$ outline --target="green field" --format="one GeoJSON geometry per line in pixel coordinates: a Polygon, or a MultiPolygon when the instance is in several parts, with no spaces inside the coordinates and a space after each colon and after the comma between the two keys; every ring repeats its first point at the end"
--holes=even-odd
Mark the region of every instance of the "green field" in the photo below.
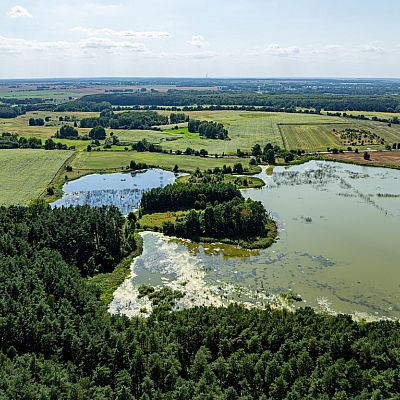
{"type": "MultiPolygon", "coordinates": [[[[228,129],[230,140],[225,141],[219,140],[209,140],[196,137],[184,137],[183,140],[171,141],[164,144],[163,147],[167,149],[177,150],[178,149],[183,150],[187,147],[191,147],[196,149],[203,148],[207,149],[210,154],[218,153],[235,154],[238,147],[243,151],[249,151],[254,144],[258,143],[263,146],[269,143],[283,147],[283,142],[279,128],[279,124],[304,124],[315,123],[319,124],[330,123],[341,123],[344,119],[337,117],[329,117],[321,115],[286,113],[253,112],[237,111],[195,111],[186,113],[193,119],[196,119],[220,122],[228,129]]],[[[170,112],[164,111],[162,112],[167,114],[170,112]]]]}
{"type": "MultiPolygon", "coordinates": [[[[283,124],[279,125],[284,143],[284,147],[289,150],[292,149],[303,149],[306,151],[326,151],[327,147],[334,148],[347,148],[348,145],[343,144],[338,137],[333,134],[332,129],[339,131],[349,128],[354,129],[366,129],[376,134],[385,139],[385,145],[379,145],[357,146],[361,149],[371,147],[375,149],[384,149],[386,144],[391,144],[400,142],[400,125],[393,125],[390,127],[384,123],[358,120],[353,122],[336,124],[323,124],[319,125],[311,124],[301,124],[297,125],[287,124],[283,124]]],[[[343,122],[349,121],[342,118],[343,122]]]]}
{"type": "Polygon", "coordinates": [[[242,162],[244,167],[248,167],[249,159],[227,158],[204,158],[193,156],[179,156],[160,153],[152,153],[146,152],[142,153],[134,152],[119,152],[111,151],[95,152],[79,152],[71,164],[75,170],[108,170],[113,171],[124,169],[133,160],[137,162],[143,162],[154,166],[158,166],[167,169],[173,169],[174,165],[178,165],[180,170],[189,171],[195,171],[197,167],[203,170],[216,167],[222,167],[224,164],[233,166],[235,163],[242,162]]]}
{"type": "Polygon", "coordinates": [[[71,92],[65,91],[58,91],[40,90],[12,91],[8,91],[0,92],[0,98],[14,98],[18,99],[35,98],[41,98],[52,99],[63,100],[67,101],[70,97],[82,97],[82,93],[71,92]]]}
{"type": "Polygon", "coordinates": [[[306,151],[326,151],[327,147],[343,147],[340,141],[332,132],[333,127],[337,127],[335,124],[332,128],[332,125],[280,125],[284,146],[287,149],[303,149],[306,151]]]}
{"type": "Polygon", "coordinates": [[[0,205],[20,204],[25,205],[31,200],[37,198],[44,192],[63,164],[72,154],[72,152],[66,151],[51,151],[27,149],[18,149],[14,150],[0,150],[0,205]]]}
{"type": "MultiPolygon", "coordinates": [[[[188,113],[192,119],[196,119],[220,122],[229,130],[230,140],[214,140],[202,138],[197,133],[189,133],[185,124],[179,124],[179,130],[172,129],[172,125],[161,126],[161,131],[149,130],[129,130],[107,129],[107,134],[113,133],[121,142],[121,146],[113,146],[113,150],[124,151],[128,147],[144,138],[152,143],[161,145],[164,149],[174,152],[178,150],[183,151],[189,147],[196,150],[206,149],[210,155],[218,154],[235,155],[238,148],[247,153],[256,142],[263,146],[268,143],[272,143],[289,150],[301,148],[306,151],[326,151],[327,147],[347,148],[332,132],[332,129],[341,130],[346,128],[367,129],[385,139],[385,145],[375,147],[383,150],[386,144],[400,143],[400,125],[393,124],[390,128],[386,123],[358,120],[351,120],[340,117],[329,117],[325,115],[232,111],[197,111],[188,113]]],[[[0,132],[12,132],[20,136],[41,138],[43,142],[47,139],[53,137],[55,133],[65,122],[60,122],[59,117],[71,116],[78,120],[88,117],[98,116],[100,113],[91,113],[77,112],[73,113],[47,112],[31,112],[13,119],[0,119],[0,132]],[[28,121],[31,117],[44,119],[47,115],[52,119],[43,126],[29,126],[28,121]]],[[[70,147],[74,145],[76,150],[85,150],[90,141],[84,140],[53,139],[70,147]]],[[[87,135],[90,128],[77,128],[81,136],[87,135]]],[[[169,115],[170,111],[163,110],[158,112],[169,115]]]]}

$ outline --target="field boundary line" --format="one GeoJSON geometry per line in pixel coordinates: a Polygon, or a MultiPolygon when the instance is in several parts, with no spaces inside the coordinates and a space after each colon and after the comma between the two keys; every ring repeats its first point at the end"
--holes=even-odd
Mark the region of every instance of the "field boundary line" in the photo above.
{"type": "Polygon", "coordinates": [[[329,122],[323,123],[325,122],[321,122],[315,123],[317,122],[313,122],[309,123],[277,123],[278,126],[314,126],[333,125],[351,125],[351,123],[349,122],[329,122]]]}
{"type": "Polygon", "coordinates": [[[276,124],[276,125],[278,128],[282,141],[283,145],[286,150],[290,150],[288,148],[288,144],[286,140],[285,136],[282,131],[281,127],[280,125],[282,124],[276,124]]]}
{"type": "MultiPolygon", "coordinates": [[[[72,162],[75,158],[78,152],[79,151],[76,151],[72,154],[66,159],[54,175],[48,185],[52,185],[55,180],[59,175],[63,171],[64,171],[66,166],[70,161],[72,162]]],[[[39,198],[43,197],[43,196],[47,190],[47,188],[45,188],[39,196],[39,198]]]]}

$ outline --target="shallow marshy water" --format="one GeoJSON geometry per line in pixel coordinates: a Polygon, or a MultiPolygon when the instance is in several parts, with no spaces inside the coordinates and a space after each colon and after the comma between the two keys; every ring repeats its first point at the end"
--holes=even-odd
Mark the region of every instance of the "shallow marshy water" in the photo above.
{"type": "Polygon", "coordinates": [[[243,195],[262,202],[279,224],[279,240],[271,248],[260,251],[244,251],[235,247],[216,244],[197,245],[185,241],[167,238],[160,234],[144,233],[144,252],[132,265],[132,274],[116,292],[110,307],[110,312],[134,315],[149,309],[149,304],[139,304],[137,298],[137,287],[143,283],[162,286],[166,285],[185,292],[186,296],[178,304],[178,308],[203,304],[226,304],[233,301],[259,306],[267,303],[279,306],[286,303],[279,295],[292,292],[301,296],[303,302],[293,303],[293,307],[309,305],[318,310],[332,312],[343,312],[366,318],[400,318],[400,247],[397,243],[400,230],[400,171],[320,161],[314,161],[301,165],[288,168],[278,167],[258,175],[267,182],[265,188],[244,190],[243,195]]]}

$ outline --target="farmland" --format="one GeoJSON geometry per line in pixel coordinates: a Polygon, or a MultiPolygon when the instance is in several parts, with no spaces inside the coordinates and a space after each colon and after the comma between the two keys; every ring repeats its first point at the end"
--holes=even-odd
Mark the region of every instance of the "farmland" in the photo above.
{"type": "Polygon", "coordinates": [[[26,149],[28,150],[19,149],[15,150],[0,150],[0,205],[19,204],[26,204],[31,200],[40,196],[47,187],[64,163],[72,154],[72,152],[64,151],[50,151],[26,149]]]}
{"type": "Polygon", "coordinates": [[[175,165],[178,165],[180,170],[189,171],[194,171],[197,167],[202,170],[217,167],[222,167],[223,165],[232,166],[236,163],[241,161],[244,165],[244,167],[248,167],[248,160],[242,160],[235,158],[205,158],[193,156],[179,156],[160,153],[153,153],[145,152],[143,153],[119,151],[121,152],[108,151],[106,152],[79,152],[72,163],[73,168],[78,171],[85,170],[97,170],[114,172],[125,168],[132,160],[172,170],[175,165]]]}
{"type": "Polygon", "coordinates": [[[371,166],[388,166],[395,167],[399,168],[400,164],[400,151],[375,151],[370,153],[370,159],[368,160],[364,159],[363,154],[361,153],[348,152],[340,154],[327,154],[323,156],[328,160],[333,160],[341,162],[346,162],[366,165],[371,166]]]}
{"type": "MultiPolygon", "coordinates": [[[[309,151],[326,151],[327,147],[334,148],[345,148],[349,145],[341,141],[339,137],[333,133],[333,129],[340,131],[347,129],[363,130],[367,130],[374,134],[379,136],[385,140],[385,144],[390,144],[400,142],[400,125],[392,125],[390,128],[386,123],[366,121],[350,121],[343,118],[341,123],[323,124],[279,124],[284,144],[285,149],[295,149],[300,148],[309,151]]],[[[384,149],[386,145],[372,145],[378,149],[384,149]]],[[[366,148],[370,145],[360,146],[360,149],[366,148]]]]}
{"type": "Polygon", "coordinates": [[[341,142],[332,132],[332,125],[280,125],[279,127],[281,131],[285,149],[303,149],[307,151],[326,151],[327,147],[341,147],[341,142]]]}

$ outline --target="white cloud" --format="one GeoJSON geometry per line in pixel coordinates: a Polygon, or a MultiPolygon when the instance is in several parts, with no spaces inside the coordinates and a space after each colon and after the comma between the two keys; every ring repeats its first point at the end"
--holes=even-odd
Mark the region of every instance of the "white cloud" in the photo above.
{"type": "Polygon", "coordinates": [[[19,5],[15,5],[15,6],[11,8],[7,14],[10,18],[15,18],[13,19],[26,17],[30,18],[32,17],[31,13],[25,8],[19,5]]]}
{"type": "Polygon", "coordinates": [[[301,50],[300,48],[296,46],[282,47],[279,45],[275,43],[268,45],[265,51],[268,55],[269,54],[277,56],[289,56],[296,55],[300,54],[301,50]]]}
{"type": "Polygon", "coordinates": [[[181,52],[163,52],[158,54],[158,57],[164,58],[175,59],[194,59],[198,60],[209,59],[217,57],[217,53],[209,51],[200,51],[198,52],[189,52],[185,53],[181,52]]]}
{"type": "Polygon", "coordinates": [[[98,38],[94,37],[80,42],[78,42],[78,46],[82,49],[86,50],[91,49],[97,49],[109,51],[127,50],[135,52],[141,52],[139,53],[147,52],[147,49],[145,45],[141,43],[133,43],[125,41],[115,41],[110,39],[104,38],[98,38]]]}
{"type": "Polygon", "coordinates": [[[316,48],[315,48],[310,52],[313,54],[330,54],[334,53],[335,54],[344,50],[345,49],[344,46],[335,44],[328,44],[330,45],[326,45],[316,48]]]}
{"type": "Polygon", "coordinates": [[[362,52],[369,53],[382,54],[386,52],[384,48],[378,45],[361,45],[360,48],[362,52]]]}
{"type": "Polygon", "coordinates": [[[196,35],[192,37],[191,40],[187,41],[186,43],[190,45],[201,49],[202,48],[209,46],[209,44],[202,35],[196,35]]]}
{"type": "Polygon", "coordinates": [[[108,52],[117,52],[122,51],[126,52],[143,53],[147,52],[147,48],[144,44],[125,41],[116,41],[106,38],[91,38],[77,42],[59,41],[34,41],[22,39],[0,36],[0,53],[23,53],[39,51],[58,51],[67,52],[72,55],[77,55],[82,54],[86,55],[90,52],[97,52],[96,54],[103,51],[108,52]]]}
{"type": "Polygon", "coordinates": [[[155,31],[134,31],[130,30],[118,31],[112,30],[114,29],[104,28],[96,29],[78,26],[70,29],[75,32],[79,32],[85,34],[89,36],[111,36],[131,38],[159,39],[163,39],[171,37],[171,35],[169,32],[155,31]]]}

